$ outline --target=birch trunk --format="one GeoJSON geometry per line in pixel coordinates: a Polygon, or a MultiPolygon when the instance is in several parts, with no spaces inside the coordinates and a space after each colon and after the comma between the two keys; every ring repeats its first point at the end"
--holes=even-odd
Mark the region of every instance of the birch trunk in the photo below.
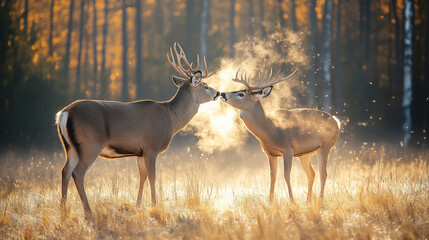
{"type": "Polygon", "coordinates": [[[408,146],[411,139],[411,135],[410,132],[412,128],[411,109],[410,110],[413,97],[412,88],[412,82],[413,74],[412,70],[413,66],[413,47],[412,43],[413,31],[413,20],[412,22],[414,12],[412,0],[404,0],[404,50],[404,61],[403,68],[404,74],[403,97],[402,105],[404,113],[405,120],[403,126],[404,135],[403,138],[403,143],[406,148],[408,146]]]}
{"type": "Polygon", "coordinates": [[[314,99],[316,92],[315,86],[316,80],[316,68],[317,70],[316,61],[317,53],[316,49],[317,45],[317,18],[316,11],[315,9],[317,4],[317,0],[311,0],[310,13],[310,66],[308,76],[309,74],[309,83],[310,99],[314,99]]]}
{"type": "Polygon", "coordinates": [[[332,8],[333,4],[332,0],[326,0],[324,8],[323,25],[322,61],[323,77],[323,92],[322,96],[323,102],[323,110],[330,112],[331,108],[332,87],[331,86],[331,54],[332,24],[331,26],[332,18],[332,8]]]}
{"type": "Polygon", "coordinates": [[[341,68],[341,4],[342,0],[338,0],[337,11],[337,22],[336,37],[337,35],[336,44],[336,50],[335,57],[336,55],[335,74],[335,102],[336,108],[339,112],[342,108],[342,89],[341,68]]]}

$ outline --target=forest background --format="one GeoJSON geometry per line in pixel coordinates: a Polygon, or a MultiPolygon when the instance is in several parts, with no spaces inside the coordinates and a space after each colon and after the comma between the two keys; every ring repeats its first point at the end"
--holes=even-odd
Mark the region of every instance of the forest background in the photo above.
{"type": "MultiPolygon", "coordinates": [[[[299,70],[300,89],[289,89],[297,100],[290,107],[316,107],[338,115],[345,125],[349,141],[359,143],[388,142],[398,146],[422,147],[428,145],[429,105],[429,2],[424,0],[358,0],[233,0],[229,1],[193,0],[42,0],[38,1],[20,0],[0,0],[0,151],[9,151],[18,148],[59,149],[54,120],[55,112],[76,99],[97,99],[127,101],[144,99],[169,100],[176,90],[170,79],[174,72],[166,60],[166,54],[175,41],[181,43],[189,59],[195,59],[195,55],[206,56],[210,70],[220,69],[223,58],[245,62],[238,49],[243,42],[254,46],[274,37],[276,33],[298,36],[300,48],[308,60],[299,70]]],[[[285,63],[285,72],[292,71],[294,62],[285,63]]],[[[189,135],[176,137],[177,141],[196,137],[189,135]]],[[[230,81],[233,75],[225,79],[215,79],[207,81],[230,81]]]]}

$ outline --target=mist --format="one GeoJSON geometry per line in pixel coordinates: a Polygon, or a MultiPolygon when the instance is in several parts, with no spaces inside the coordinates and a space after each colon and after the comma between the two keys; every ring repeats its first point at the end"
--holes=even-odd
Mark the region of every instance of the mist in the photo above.
{"type": "MultiPolygon", "coordinates": [[[[301,104],[296,99],[296,94],[302,94],[308,91],[305,85],[303,74],[307,69],[308,58],[306,49],[302,46],[304,41],[302,34],[293,32],[288,30],[274,28],[269,28],[267,37],[263,39],[256,37],[250,37],[235,44],[235,57],[231,58],[226,56],[216,60],[220,63],[219,67],[215,70],[215,74],[206,82],[212,87],[221,92],[243,90],[245,86],[232,81],[239,69],[244,70],[253,76],[258,76],[258,73],[264,73],[272,68],[274,73],[281,69],[285,76],[290,74],[295,70],[297,70],[293,77],[284,82],[275,85],[273,90],[269,97],[261,101],[267,113],[280,108],[286,109],[293,108],[301,104]]],[[[211,154],[217,151],[222,151],[241,148],[249,136],[249,133],[239,117],[237,110],[219,101],[206,103],[201,105],[197,114],[185,130],[185,133],[192,133],[198,137],[197,146],[202,152],[211,154]]],[[[256,82],[258,77],[252,77],[252,82],[256,82]]]]}

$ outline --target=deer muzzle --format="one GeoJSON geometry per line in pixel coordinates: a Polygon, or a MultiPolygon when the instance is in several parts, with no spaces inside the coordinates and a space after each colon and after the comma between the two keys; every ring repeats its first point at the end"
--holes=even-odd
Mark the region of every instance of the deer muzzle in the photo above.
{"type": "Polygon", "coordinates": [[[217,100],[218,96],[219,98],[220,92],[218,90],[214,98],[214,100],[217,100]]]}

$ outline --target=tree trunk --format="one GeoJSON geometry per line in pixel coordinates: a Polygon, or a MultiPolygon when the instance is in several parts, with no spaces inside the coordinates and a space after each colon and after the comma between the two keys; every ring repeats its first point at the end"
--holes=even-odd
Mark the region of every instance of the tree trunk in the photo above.
{"type": "Polygon", "coordinates": [[[123,48],[122,71],[123,75],[122,88],[122,101],[126,101],[125,102],[129,101],[128,81],[127,68],[127,64],[128,58],[127,53],[128,49],[127,36],[127,11],[126,13],[127,7],[126,0],[122,0],[122,40],[123,48]]]}
{"type": "Polygon", "coordinates": [[[401,59],[402,50],[401,52],[400,24],[397,12],[397,0],[392,0],[392,10],[395,23],[395,56],[396,64],[395,73],[395,95],[399,94],[401,90],[401,72],[401,68],[402,64],[401,59]]]}
{"type": "MultiPolygon", "coordinates": [[[[395,80],[394,73],[394,69],[392,60],[393,58],[394,44],[394,40],[391,39],[393,38],[389,38],[388,43],[388,54],[387,61],[388,67],[387,67],[390,90],[389,94],[384,97],[387,101],[388,95],[389,95],[393,94],[394,86],[394,78],[395,80]]],[[[388,34],[392,36],[393,35],[394,35],[393,25],[392,25],[394,20],[393,18],[392,7],[390,3],[389,5],[389,11],[388,15],[389,27],[388,34]]]]}
{"type": "Polygon", "coordinates": [[[311,0],[310,13],[310,66],[308,74],[309,76],[309,83],[310,99],[314,99],[316,92],[315,86],[316,82],[316,74],[317,68],[316,64],[317,50],[316,51],[317,45],[317,18],[316,11],[315,9],[317,4],[317,0],[311,0]]]}
{"type": "Polygon", "coordinates": [[[234,23],[235,15],[235,1],[237,0],[231,0],[230,13],[230,57],[233,58],[234,58],[234,53],[235,35],[235,27],[234,23]]]}
{"type": "Polygon", "coordinates": [[[337,23],[336,28],[337,26],[336,33],[337,38],[336,41],[336,50],[335,57],[336,55],[335,74],[335,102],[336,108],[339,112],[342,108],[342,89],[341,68],[341,4],[342,0],[338,0],[337,11],[337,23]]]}
{"type": "Polygon", "coordinates": [[[70,3],[69,10],[68,29],[66,40],[66,50],[64,64],[65,84],[65,89],[68,89],[69,77],[70,54],[71,42],[71,37],[73,25],[73,18],[74,4],[74,0],[71,0],[70,3]]]}
{"type": "Polygon", "coordinates": [[[28,0],[25,0],[24,7],[23,18],[24,24],[24,28],[23,30],[25,34],[28,34],[28,14],[29,10],[28,5],[28,0]]]}
{"type": "Polygon", "coordinates": [[[201,19],[200,32],[200,51],[202,58],[200,58],[200,66],[204,66],[204,57],[208,56],[207,55],[207,26],[209,11],[209,0],[203,0],[202,3],[201,19]]]}
{"type": "Polygon", "coordinates": [[[248,0],[249,6],[249,34],[252,39],[254,35],[254,13],[253,4],[253,0],[248,0]]]}
{"type": "Polygon", "coordinates": [[[101,81],[100,92],[101,98],[105,98],[107,97],[108,83],[108,75],[106,72],[106,45],[108,29],[108,24],[109,4],[109,0],[104,0],[105,5],[104,12],[103,34],[102,45],[102,49],[101,56],[102,54],[101,71],[101,81]]]}
{"type": "Polygon", "coordinates": [[[142,14],[142,4],[141,0],[137,0],[136,9],[136,52],[136,98],[138,99],[142,99],[143,97],[143,70],[142,51],[142,22],[141,18],[142,14]]]}
{"type": "Polygon", "coordinates": [[[365,63],[367,66],[368,67],[370,59],[371,43],[371,0],[366,0],[365,13],[365,21],[366,19],[365,25],[366,29],[365,38],[366,42],[365,43],[365,63]]]}
{"type": "Polygon", "coordinates": [[[97,90],[98,64],[97,56],[98,58],[97,51],[97,13],[96,0],[93,0],[93,16],[93,62],[94,62],[93,69],[93,76],[94,82],[92,92],[92,97],[95,98],[96,98],[97,90]]]}
{"type": "Polygon", "coordinates": [[[427,13],[427,11],[423,12],[424,5],[425,4],[418,0],[413,2],[417,3],[418,8],[414,10],[413,17],[410,22],[413,24],[413,33],[412,40],[413,46],[412,71],[413,75],[412,82],[412,93],[413,97],[410,109],[412,118],[412,123],[410,124],[414,127],[411,130],[414,132],[412,138],[413,139],[412,144],[413,145],[420,147],[423,142],[423,138],[424,134],[423,131],[425,123],[423,122],[424,116],[426,109],[424,108],[425,104],[425,100],[424,98],[425,94],[429,89],[424,89],[423,74],[423,67],[422,63],[425,55],[421,53],[425,52],[424,51],[423,38],[424,33],[423,22],[424,17],[422,15],[427,13]],[[415,21],[416,18],[422,20],[419,22],[415,21]]]}
{"type": "Polygon", "coordinates": [[[54,0],[51,0],[50,11],[50,26],[49,30],[48,47],[48,52],[49,56],[52,56],[53,54],[53,37],[54,19],[54,0]]]}
{"type": "Polygon", "coordinates": [[[404,65],[403,63],[404,71],[404,81],[403,98],[402,105],[404,113],[405,119],[403,126],[404,135],[403,138],[403,144],[407,147],[411,139],[410,131],[412,128],[411,109],[411,105],[413,98],[412,88],[413,70],[412,72],[413,66],[413,44],[412,40],[413,36],[413,21],[412,23],[414,13],[413,0],[404,0],[404,65]]]}
{"type": "Polygon", "coordinates": [[[265,38],[266,36],[266,30],[264,24],[264,0],[260,0],[259,3],[260,10],[261,26],[261,34],[262,38],[265,38]]]}
{"type": "Polygon", "coordinates": [[[194,17],[193,19],[195,5],[194,0],[187,0],[186,3],[186,20],[187,34],[186,51],[191,52],[192,52],[193,48],[193,32],[195,31],[194,28],[194,17]]]}
{"type": "Polygon", "coordinates": [[[295,32],[299,31],[298,30],[298,28],[296,14],[296,4],[295,0],[291,0],[291,13],[292,29],[295,32]]]}
{"type": "Polygon", "coordinates": [[[85,0],[81,0],[80,11],[81,11],[80,16],[80,21],[79,40],[78,54],[76,71],[75,90],[75,97],[80,97],[81,93],[81,85],[80,76],[81,64],[82,52],[83,34],[83,30],[85,23],[84,16],[84,12],[85,0]]]}
{"type": "Polygon", "coordinates": [[[331,49],[332,29],[331,31],[332,25],[332,7],[333,3],[332,0],[326,0],[325,2],[323,20],[323,33],[322,56],[323,81],[323,97],[322,95],[323,103],[323,110],[330,112],[331,108],[332,87],[331,86],[331,49]]]}
{"type": "Polygon", "coordinates": [[[362,47],[363,41],[364,32],[365,26],[365,19],[364,21],[365,13],[365,9],[366,3],[365,5],[365,0],[359,0],[359,40],[362,47]]]}
{"type": "Polygon", "coordinates": [[[156,2],[155,11],[155,18],[157,33],[161,35],[162,34],[164,33],[164,15],[162,7],[162,2],[161,0],[157,0],[156,2]]]}
{"type": "MultiPolygon", "coordinates": [[[[90,54],[90,40],[88,28],[85,28],[84,31],[84,36],[83,34],[85,44],[84,45],[84,56],[82,70],[83,73],[82,76],[85,76],[81,79],[85,81],[82,82],[83,86],[84,84],[83,89],[84,89],[83,94],[85,97],[89,97],[87,95],[87,90],[89,89],[88,85],[88,81],[91,79],[87,76],[91,76],[91,71],[89,62],[90,54]]],[[[87,12],[86,10],[85,13],[85,18],[89,20],[89,7],[87,12]]],[[[88,1],[88,7],[90,2],[91,1],[88,1]]]]}
{"type": "Polygon", "coordinates": [[[283,12],[282,4],[283,0],[278,0],[279,15],[280,25],[283,29],[285,26],[284,11],[283,12]]]}
{"type": "Polygon", "coordinates": [[[429,130],[429,90],[428,92],[429,86],[429,35],[429,18],[427,15],[426,17],[426,26],[425,43],[424,54],[425,58],[424,77],[424,88],[422,89],[425,89],[423,97],[424,104],[423,105],[423,114],[424,112],[423,119],[423,124],[424,122],[423,128],[426,132],[425,135],[428,136],[429,130]]]}

